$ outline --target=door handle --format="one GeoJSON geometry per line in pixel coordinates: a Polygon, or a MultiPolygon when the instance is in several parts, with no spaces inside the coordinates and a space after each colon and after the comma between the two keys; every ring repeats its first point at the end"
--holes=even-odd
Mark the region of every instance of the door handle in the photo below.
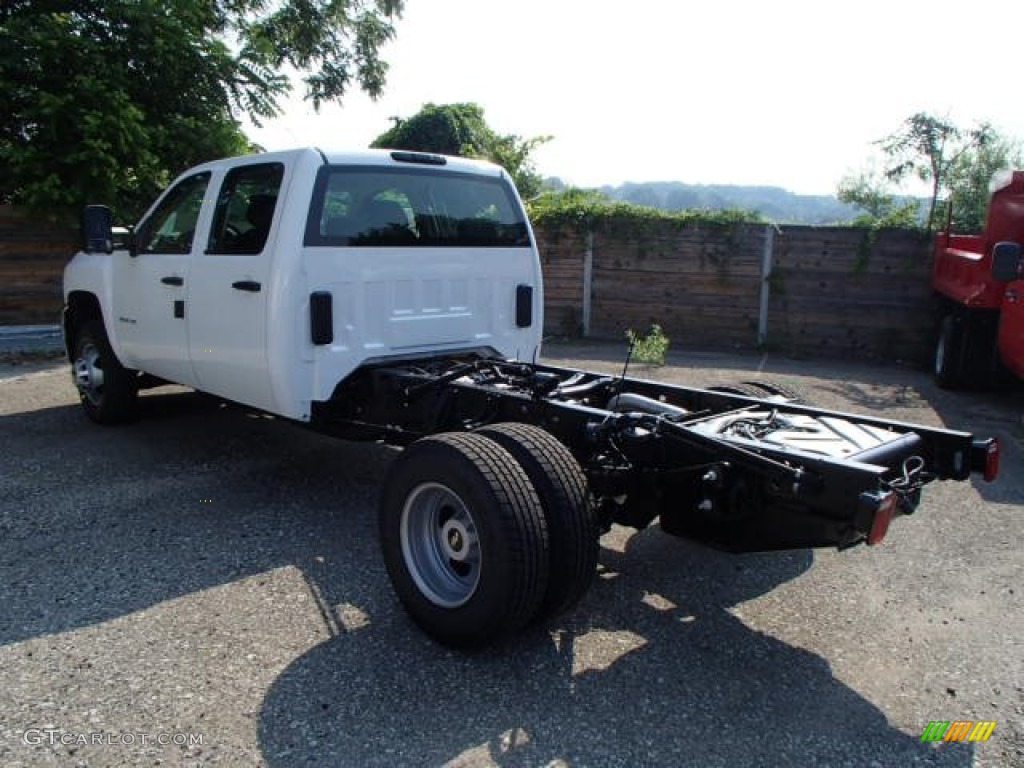
{"type": "Polygon", "coordinates": [[[232,282],[232,287],[235,289],[250,292],[259,292],[261,289],[261,283],[250,280],[243,280],[239,281],[232,282]]]}
{"type": "Polygon", "coordinates": [[[161,283],[172,286],[182,286],[184,282],[183,278],[179,276],[166,276],[161,278],[161,283]]]}

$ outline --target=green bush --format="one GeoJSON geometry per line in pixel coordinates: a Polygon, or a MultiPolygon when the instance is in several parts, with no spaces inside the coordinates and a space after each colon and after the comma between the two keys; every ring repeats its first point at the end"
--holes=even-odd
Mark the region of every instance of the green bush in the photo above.
{"type": "Polygon", "coordinates": [[[612,199],[598,191],[571,188],[566,190],[545,192],[528,202],[528,212],[533,226],[566,227],[580,231],[604,231],[623,235],[648,233],[652,227],[670,223],[678,229],[704,226],[730,229],[737,224],[764,222],[763,217],[757,212],[737,210],[693,210],[669,211],[612,199]]]}
{"type": "Polygon", "coordinates": [[[626,331],[626,335],[632,347],[632,358],[639,362],[657,365],[665,365],[665,356],[671,342],[659,324],[653,324],[645,336],[641,336],[631,328],[626,331]]]}

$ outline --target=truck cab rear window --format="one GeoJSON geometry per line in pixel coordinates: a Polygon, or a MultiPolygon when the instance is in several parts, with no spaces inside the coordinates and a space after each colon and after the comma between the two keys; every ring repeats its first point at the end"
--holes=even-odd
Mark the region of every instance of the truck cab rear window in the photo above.
{"type": "Polygon", "coordinates": [[[390,169],[350,167],[324,167],[318,177],[305,234],[305,245],[312,246],[398,247],[529,247],[530,241],[523,212],[507,183],[497,178],[422,169],[390,169]]]}

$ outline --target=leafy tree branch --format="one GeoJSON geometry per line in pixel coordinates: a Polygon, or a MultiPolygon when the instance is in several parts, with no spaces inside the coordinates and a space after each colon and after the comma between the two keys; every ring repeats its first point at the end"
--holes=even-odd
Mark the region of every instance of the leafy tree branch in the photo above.
{"type": "Polygon", "coordinates": [[[936,209],[940,194],[949,190],[949,178],[952,168],[965,153],[983,148],[995,139],[997,134],[990,124],[982,123],[972,129],[962,129],[950,121],[927,113],[916,113],[906,119],[901,129],[880,141],[879,145],[887,159],[886,178],[897,184],[912,176],[931,185],[931,195],[926,222],[926,231],[932,231],[935,220],[936,209]]]}
{"type": "Polygon", "coordinates": [[[256,122],[279,114],[281,100],[295,87],[287,72],[296,72],[305,96],[316,105],[339,100],[355,86],[376,98],[384,87],[387,68],[379,49],[394,36],[393,20],[402,12],[403,0],[47,0],[9,0],[0,7],[0,143],[0,202],[11,201],[54,215],[70,212],[89,202],[111,202],[122,217],[133,218],[158,189],[185,168],[216,157],[243,153],[252,149],[238,122],[243,115],[256,122]]]}

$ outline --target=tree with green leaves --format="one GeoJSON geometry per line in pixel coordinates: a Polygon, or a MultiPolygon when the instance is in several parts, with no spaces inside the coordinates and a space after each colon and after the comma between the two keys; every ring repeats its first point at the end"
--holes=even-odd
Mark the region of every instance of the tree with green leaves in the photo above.
{"type": "Polygon", "coordinates": [[[1019,141],[996,134],[984,145],[968,148],[951,164],[947,176],[947,186],[949,193],[945,210],[937,213],[937,226],[946,227],[948,222],[950,231],[969,233],[984,230],[988,204],[991,194],[990,185],[997,172],[1012,168],[1024,168],[1024,152],[1019,141]]]}
{"type": "Polygon", "coordinates": [[[914,202],[905,200],[901,201],[888,189],[886,180],[873,170],[864,170],[845,177],[840,181],[836,196],[840,202],[860,208],[864,212],[852,222],[854,226],[871,227],[895,227],[912,228],[918,225],[918,205],[914,202]]]}
{"type": "Polygon", "coordinates": [[[931,196],[926,223],[927,232],[933,229],[938,199],[943,192],[948,192],[953,168],[969,153],[982,150],[996,138],[997,134],[990,124],[982,123],[971,129],[962,129],[947,119],[921,112],[908,117],[900,130],[881,140],[879,144],[887,159],[886,178],[897,184],[912,176],[931,185],[931,196]]]}
{"type": "Polygon", "coordinates": [[[462,103],[438,105],[428,103],[415,115],[406,119],[392,118],[394,125],[370,143],[372,147],[410,150],[486,159],[501,165],[510,173],[522,197],[529,199],[539,193],[543,180],[535,168],[532,156],[535,148],[551,140],[550,135],[524,139],[516,135],[500,135],[487,124],[482,107],[474,103],[462,103]]]}
{"type": "Polygon", "coordinates": [[[111,202],[122,217],[131,217],[177,173],[198,162],[251,150],[237,119],[246,115],[255,122],[278,115],[280,102],[294,87],[286,72],[295,72],[313,106],[341,99],[354,84],[375,98],[383,91],[387,67],[378,52],[394,35],[393,21],[402,12],[403,0],[66,0],[8,0],[0,9],[0,149],[0,198],[53,214],[70,212],[89,202],[111,202]]]}

